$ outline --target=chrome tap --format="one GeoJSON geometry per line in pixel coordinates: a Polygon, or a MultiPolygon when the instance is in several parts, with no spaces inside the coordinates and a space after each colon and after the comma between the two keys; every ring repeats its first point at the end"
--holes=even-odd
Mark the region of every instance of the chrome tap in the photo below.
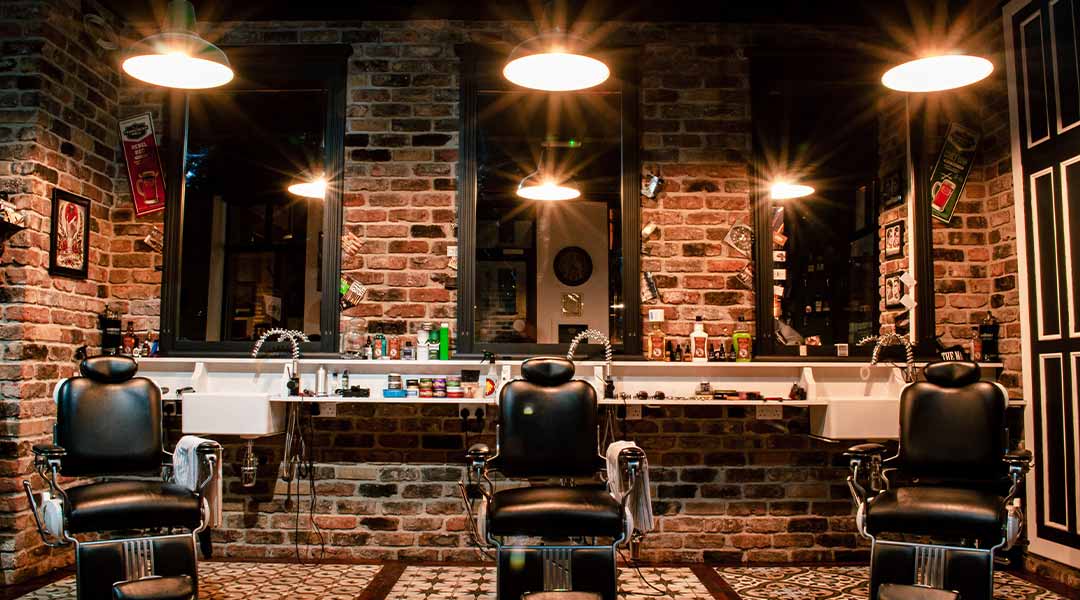
{"type": "Polygon", "coordinates": [[[282,341],[289,340],[291,347],[291,378],[299,378],[299,361],[301,353],[300,342],[310,342],[308,336],[301,331],[278,328],[274,328],[265,332],[256,342],[252,351],[252,358],[257,358],[263,344],[271,337],[278,335],[277,341],[282,341]]]}
{"type": "Polygon", "coordinates": [[[857,345],[865,345],[874,341],[875,345],[872,352],[871,365],[876,365],[879,361],[880,350],[884,347],[894,345],[901,345],[905,347],[906,359],[906,368],[904,371],[904,377],[906,382],[911,383],[915,381],[915,369],[914,350],[910,341],[907,337],[901,336],[895,333],[887,333],[880,336],[867,336],[859,341],[857,345]]]}

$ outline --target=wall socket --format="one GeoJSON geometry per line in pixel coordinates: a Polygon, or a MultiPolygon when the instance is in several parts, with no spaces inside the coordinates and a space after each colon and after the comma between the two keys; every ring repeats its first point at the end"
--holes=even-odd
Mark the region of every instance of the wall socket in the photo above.
{"type": "Polygon", "coordinates": [[[625,406],[626,412],[626,420],[640,420],[643,418],[643,414],[642,405],[638,404],[629,404],[625,406]]]}
{"type": "Polygon", "coordinates": [[[779,405],[758,405],[756,408],[756,419],[761,420],[778,420],[783,418],[783,407],[779,405]]]}
{"type": "Polygon", "coordinates": [[[318,416],[325,417],[337,417],[337,402],[320,402],[319,405],[320,411],[318,416]]]}

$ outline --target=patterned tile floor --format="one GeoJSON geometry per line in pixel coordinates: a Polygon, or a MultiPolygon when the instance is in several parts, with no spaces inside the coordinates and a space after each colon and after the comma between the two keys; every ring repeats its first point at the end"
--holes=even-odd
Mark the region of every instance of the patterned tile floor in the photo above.
{"type": "MultiPolygon", "coordinates": [[[[381,565],[315,565],[309,566],[281,563],[247,563],[202,561],[200,565],[200,600],[355,600],[381,569],[381,565]]],[[[22,597],[18,600],[72,600],[76,597],[74,577],[68,577],[22,597]]]]}
{"type": "MultiPolygon", "coordinates": [[[[725,567],[715,569],[743,600],[865,600],[868,595],[868,567],[725,567]]],[[[1007,573],[995,572],[995,600],[1064,600],[1061,596],[1007,573]]]]}
{"type": "MultiPolygon", "coordinates": [[[[495,569],[491,567],[407,567],[385,600],[495,600],[495,569]]],[[[649,583],[666,592],[666,596],[647,586],[633,569],[619,569],[619,599],[624,600],[642,600],[664,597],[686,600],[713,600],[713,596],[698,579],[689,568],[642,568],[642,575],[649,583]]]]}
{"type": "MultiPolygon", "coordinates": [[[[385,565],[351,565],[333,564],[306,566],[284,563],[201,562],[200,567],[200,599],[207,600],[355,600],[361,597],[382,600],[495,600],[494,567],[444,566],[397,566],[401,574],[391,586],[385,574],[380,578],[384,583],[370,586],[385,565]]],[[[721,567],[714,570],[742,600],[866,600],[868,570],[864,567],[721,567]]],[[[679,600],[715,600],[727,598],[728,592],[715,597],[691,569],[682,567],[642,568],[643,577],[651,584],[664,591],[662,595],[644,583],[634,569],[619,569],[619,600],[650,600],[664,597],[679,600]]],[[[995,573],[995,600],[1065,600],[1062,596],[1006,573],[995,573]]],[[[75,600],[74,577],[68,577],[23,596],[18,600],[75,600]]]]}

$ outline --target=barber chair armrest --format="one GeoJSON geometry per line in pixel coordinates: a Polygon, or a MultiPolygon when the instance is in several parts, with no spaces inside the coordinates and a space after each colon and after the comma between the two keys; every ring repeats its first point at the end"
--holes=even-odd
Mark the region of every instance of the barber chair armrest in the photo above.
{"type": "Polygon", "coordinates": [[[843,455],[849,458],[851,471],[847,479],[848,486],[854,501],[861,510],[868,500],[871,491],[881,490],[881,474],[882,456],[887,450],[884,445],[875,443],[865,443],[850,447],[843,455]],[[861,481],[865,477],[869,484],[868,487],[863,487],[861,481]]]}
{"type": "Polygon", "coordinates": [[[1033,456],[1030,450],[1022,449],[1008,452],[1003,457],[1003,462],[1008,466],[1009,478],[1013,482],[1007,499],[1013,498],[1019,491],[1023,478],[1032,466],[1033,456]]]}
{"type": "Polygon", "coordinates": [[[854,460],[859,459],[864,459],[876,455],[880,456],[885,453],[887,449],[884,445],[876,443],[863,443],[849,448],[843,455],[850,457],[854,460]]]}
{"type": "Polygon", "coordinates": [[[60,459],[66,456],[66,449],[60,446],[52,444],[37,444],[32,447],[33,454],[37,457],[41,457],[48,460],[55,459],[60,459]]]}

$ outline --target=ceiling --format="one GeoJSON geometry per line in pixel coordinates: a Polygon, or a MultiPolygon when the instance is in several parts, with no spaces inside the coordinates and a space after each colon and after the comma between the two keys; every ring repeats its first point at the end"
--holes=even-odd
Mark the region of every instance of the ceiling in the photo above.
{"type": "MultiPolygon", "coordinates": [[[[973,10],[989,19],[1000,15],[1000,0],[722,0],[557,0],[554,4],[559,11],[565,10],[570,23],[577,20],[600,21],[606,20],[810,24],[825,25],[872,25],[887,20],[907,18],[909,8],[933,7],[947,8],[950,14],[973,10]]],[[[209,21],[232,20],[350,20],[354,21],[430,19],[479,20],[529,20],[537,18],[543,13],[544,2],[540,0],[469,0],[456,2],[444,0],[261,0],[194,0],[199,20],[209,21]]],[[[167,0],[101,0],[105,5],[130,22],[158,21],[167,0]]]]}

